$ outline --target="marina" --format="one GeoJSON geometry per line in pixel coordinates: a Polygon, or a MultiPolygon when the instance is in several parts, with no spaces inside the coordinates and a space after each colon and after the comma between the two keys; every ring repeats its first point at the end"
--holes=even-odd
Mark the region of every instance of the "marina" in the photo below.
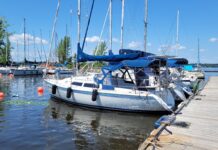
{"type": "Polygon", "coordinates": [[[214,9],[202,11],[203,3],[196,0],[191,1],[187,4],[183,2],[173,2],[142,0],[135,1],[125,0],[77,0],[67,1],[55,0],[54,2],[42,1],[20,2],[16,8],[8,12],[9,3],[4,1],[0,11],[0,139],[1,149],[82,149],[107,149],[120,150],[125,149],[130,150],[135,149],[144,150],[151,149],[184,150],[204,149],[212,150],[218,149],[217,127],[218,125],[216,113],[217,109],[218,76],[217,47],[218,39],[214,30],[216,26],[212,11],[218,11],[215,7],[216,2],[209,2],[205,4],[214,9]],[[207,20],[203,23],[199,23],[202,19],[207,20]],[[207,30],[201,28],[207,25],[207,30]],[[16,9],[16,18],[13,14],[16,9]]]}
{"type": "Polygon", "coordinates": [[[109,149],[136,149],[140,143],[143,142],[145,135],[152,131],[153,127],[153,122],[159,118],[161,114],[139,114],[123,112],[106,111],[93,109],[88,109],[84,107],[80,107],[61,102],[54,99],[50,99],[50,95],[48,89],[45,89],[43,96],[38,95],[37,91],[37,87],[42,86],[46,87],[46,84],[44,83],[42,78],[37,76],[38,77],[16,77],[12,79],[6,78],[1,79],[0,90],[6,94],[5,100],[0,102],[0,145],[6,149],[11,149],[13,144],[13,148],[28,148],[37,147],[37,149],[61,149],[63,146],[67,149],[103,149],[106,147],[109,149]]]}

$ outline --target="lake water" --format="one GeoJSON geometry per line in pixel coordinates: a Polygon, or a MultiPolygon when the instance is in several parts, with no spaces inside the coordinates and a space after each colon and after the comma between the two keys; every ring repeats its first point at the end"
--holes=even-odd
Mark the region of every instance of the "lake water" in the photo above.
{"type": "MultiPolygon", "coordinates": [[[[43,80],[41,77],[16,77],[12,79],[6,77],[0,78],[0,91],[2,91],[6,94],[4,100],[0,100],[0,141],[1,149],[5,150],[16,149],[64,149],[137,149],[139,145],[153,129],[153,124],[160,116],[160,114],[153,115],[149,114],[127,113],[82,108],[63,103],[59,101],[51,100],[49,93],[43,80]],[[46,89],[42,96],[38,95],[37,90],[38,86],[42,86],[46,89]]],[[[218,76],[218,73],[207,73],[206,76],[207,80],[211,76],[218,76]]]]}
{"type": "Polygon", "coordinates": [[[108,111],[102,111],[98,110],[81,108],[56,101],[50,99],[50,96],[42,77],[16,77],[12,79],[4,76],[0,81],[0,91],[4,92],[6,96],[0,103],[0,141],[1,149],[5,150],[12,149],[71,149],[137,149],[139,145],[153,129],[153,124],[160,116],[160,114],[153,115],[149,114],[127,113],[108,111]],[[38,86],[42,86],[46,89],[42,96],[38,95],[37,90],[38,86]]]}

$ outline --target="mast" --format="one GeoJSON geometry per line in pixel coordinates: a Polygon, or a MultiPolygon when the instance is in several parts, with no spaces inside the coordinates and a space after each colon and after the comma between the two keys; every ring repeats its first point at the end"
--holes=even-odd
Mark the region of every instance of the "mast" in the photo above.
{"type": "Polygon", "coordinates": [[[121,23],[121,49],[123,49],[123,36],[124,22],[124,14],[125,4],[125,0],[122,0],[122,10],[121,23]]]}
{"type": "Polygon", "coordinates": [[[200,39],[198,37],[198,49],[197,62],[197,67],[199,70],[200,64],[200,39]]]}
{"type": "Polygon", "coordinates": [[[46,54],[43,43],[42,30],[41,28],[40,31],[40,40],[41,50],[41,54],[42,56],[44,52],[45,61],[47,61],[47,57],[46,54]]]}
{"type": "Polygon", "coordinates": [[[29,48],[30,50],[29,46],[30,48],[29,43],[29,36],[27,36],[27,61],[29,58],[29,48]]]}
{"type": "Polygon", "coordinates": [[[42,30],[40,28],[40,47],[41,55],[43,55],[43,51],[42,53],[43,49],[42,38],[42,30]]]}
{"type": "Polygon", "coordinates": [[[81,33],[80,29],[81,15],[81,0],[78,0],[78,13],[77,11],[78,15],[77,13],[78,17],[78,43],[80,43],[80,31],[81,33]]]}
{"type": "Polygon", "coordinates": [[[24,65],[26,62],[26,19],[24,17],[24,65]]]}
{"type": "Polygon", "coordinates": [[[58,0],[58,2],[55,16],[52,30],[52,36],[50,37],[51,39],[50,38],[49,52],[48,58],[46,64],[46,70],[48,67],[49,61],[51,56],[52,46],[54,38],[55,30],[57,22],[59,12],[60,6],[60,4],[61,0],[58,0]]]}
{"type": "MultiPolygon", "coordinates": [[[[80,34],[81,27],[80,29],[81,15],[81,0],[78,0],[78,8],[77,12],[78,18],[78,40],[77,38],[78,42],[78,46],[80,46],[80,36],[81,32],[80,34]]],[[[78,74],[79,68],[78,62],[76,60],[76,74],[78,74]]]]}
{"type": "Polygon", "coordinates": [[[144,29],[144,52],[148,51],[147,50],[147,31],[148,19],[147,21],[148,17],[148,0],[145,0],[145,10],[144,23],[145,28],[144,29]]]}
{"type": "MultiPolygon", "coordinates": [[[[177,12],[177,20],[176,33],[176,45],[179,46],[179,9],[177,12]]],[[[176,56],[178,56],[178,47],[176,47],[176,56]]]]}
{"type": "Polygon", "coordinates": [[[7,35],[7,39],[6,52],[6,64],[8,61],[8,33],[7,35]]]}
{"type": "Polygon", "coordinates": [[[34,43],[34,49],[35,61],[36,63],[36,50],[35,45],[36,47],[35,38],[35,34],[33,35],[34,37],[33,41],[34,43]]]}
{"type": "MultiPolygon", "coordinates": [[[[72,26],[73,22],[72,24],[73,20],[73,11],[71,8],[70,13],[70,22],[69,33],[72,33],[73,33],[73,24],[72,26]]],[[[72,35],[71,34],[68,36],[70,36],[71,46],[70,51],[73,56],[72,44],[73,42],[72,35]]]]}
{"type": "Polygon", "coordinates": [[[17,64],[19,60],[18,59],[18,52],[19,48],[18,39],[16,43],[17,45],[17,53],[16,51],[17,59],[17,64]]]}
{"type": "Polygon", "coordinates": [[[108,22],[110,22],[109,25],[110,23],[109,27],[110,25],[109,30],[110,35],[109,38],[110,40],[109,41],[110,45],[109,43],[110,47],[110,50],[112,50],[112,0],[110,0],[110,16],[109,14],[110,18],[109,16],[110,21],[108,22]]]}

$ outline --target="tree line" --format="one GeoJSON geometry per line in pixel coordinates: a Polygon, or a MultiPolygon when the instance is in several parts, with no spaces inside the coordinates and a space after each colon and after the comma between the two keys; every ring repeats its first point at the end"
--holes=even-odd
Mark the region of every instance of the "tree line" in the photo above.
{"type": "Polygon", "coordinates": [[[12,34],[7,31],[8,25],[7,21],[2,17],[0,17],[0,64],[3,65],[9,65],[11,62],[11,50],[12,48],[9,38],[9,36],[12,34]]]}

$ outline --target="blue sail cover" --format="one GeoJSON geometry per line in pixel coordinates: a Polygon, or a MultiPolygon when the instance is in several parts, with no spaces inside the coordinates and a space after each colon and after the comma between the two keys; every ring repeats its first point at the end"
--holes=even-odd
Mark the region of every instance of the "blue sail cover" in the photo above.
{"type": "Polygon", "coordinates": [[[140,57],[145,57],[154,55],[154,54],[146,52],[141,51],[139,50],[125,49],[120,49],[119,52],[119,54],[129,54],[140,53],[140,57]]]}
{"type": "Polygon", "coordinates": [[[145,58],[141,58],[133,60],[125,60],[118,63],[117,64],[109,65],[102,67],[102,70],[113,71],[126,67],[131,68],[145,68],[157,66],[162,66],[166,65],[166,61],[162,59],[157,59],[146,57],[148,58],[143,57],[145,58]]]}
{"type": "Polygon", "coordinates": [[[77,50],[77,62],[95,61],[99,61],[114,62],[119,62],[125,60],[131,60],[136,59],[142,56],[143,56],[142,53],[143,52],[137,51],[133,53],[123,54],[115,55],[114,56],[111,52],[110,55],[100,56],[89,55],[84,53],[81,48],[79,44],[78,43],[77,50]]]}
{"type": "Polygon", "coordinates": [[[188,60],[184,58],[169,58],[171,59],[167,59],[167,65],[170,67],[181,67],[179,66],[187,65],[188,64],[188,60]]]}

